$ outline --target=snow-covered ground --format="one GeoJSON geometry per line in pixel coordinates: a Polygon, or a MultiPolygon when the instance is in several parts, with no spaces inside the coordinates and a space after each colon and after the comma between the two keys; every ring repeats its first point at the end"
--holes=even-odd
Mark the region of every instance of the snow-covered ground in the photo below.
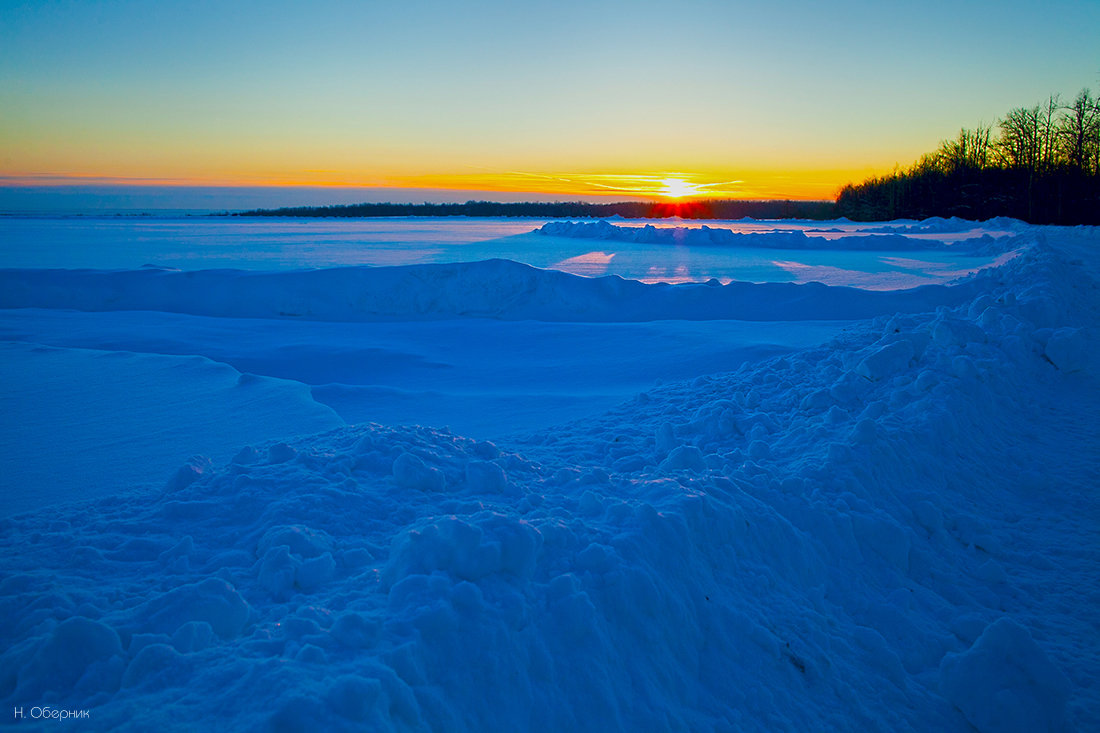
{"type": "Polygon", "coordinates": [[[45,710],[88,711],[85,729],[456,730],[814,730],[1078,731],[1100,729],[1100,509],[1100,353],[1100,232],[1027,226],[1017,222],[675,222],[549,223],[514,220],[301,221],[0,218],[0,451],[0,699],[28,723],[45,710]]]}

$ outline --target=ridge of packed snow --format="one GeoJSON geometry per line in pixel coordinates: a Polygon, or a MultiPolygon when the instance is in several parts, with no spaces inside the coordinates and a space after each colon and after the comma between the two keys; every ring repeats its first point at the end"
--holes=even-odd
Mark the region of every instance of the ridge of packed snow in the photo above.
{"type": "Polygon", "coordinates": [[[361,267],[281,272],[230,270],[175,271],[150,268],[124,271],[0,269],[0,308],[59,308],[84,311],[141,310],[243,318],[297,318],[305,320],[357,322],[461,318],[579,322],[631,322],[668,319],[809,320],[866,318],[885,313],[923,311],[942,305],[952,306],[973,298],[986,282],[982,277],[967,279],[954,286],[929,285],[907,290],[875,291],[810,283],[686,283],[682,284],[644,283],[615,276],[583,277],[555,270],[543,270],[505,259],[466,263],[414,265],[379,268],[361,267]]]}
{"type": "MultiPolygon", "coordinates": [[[[930,217],[930,218],[910,223],[892,223],[879,226],[861,228],[862,232],[885,234],[909,234],[913,233],[926,234],[951,233],[973,230],[976,226],[975,222],[955,217],[946,218],[940,217],[930,217]]],[[[1025,222],[1008,217],[996,217],[980,223],[981,228],[988,230],[1018,231],[1030,227],[1025,222]]]]}
{"type": "Polygon", "coordinates": [[[704,225],[697,227],[620,226],[602,220],[593,222],[551,221],[536,229],[535,233],[546,236],[656,244],[691,246],[731,246],[753,248],[799,250],[813,249],[817,250],[840,249],[859,251],[898,251],[951,249],[955,251],[985,251],[998,245],[996,238],[986,234],[973,240],[952,244],[934,239],[903,236],[905,232],[930,233],[960,231],[954,228],[942,228],[930,221],[928,227],[869,228],[862,230],[871,234],[846,236],[830,239],[818,236],[809,236],[803,230],[780,230],[772,232],[741,232],[704,225]]]}

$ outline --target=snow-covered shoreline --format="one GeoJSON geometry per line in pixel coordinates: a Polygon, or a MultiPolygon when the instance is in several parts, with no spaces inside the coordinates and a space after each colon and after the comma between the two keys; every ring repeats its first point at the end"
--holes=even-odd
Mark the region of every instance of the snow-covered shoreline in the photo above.
{"type": "Polygon", "coordinates": [[[815,285],[645,285],[615,278],[585,279],[502,262],[288,274],[0,271],[5,307],[156,310],[289,319],[295,297],[323,320],[364,312],[375,318],[611,319],[691,318],[861,319],[821,344],[745,361],[737,368],[653,387],[601,415],[488,443],[434,429],[366,424],[244,446],[229,463],[189,462],[164,485],[0,520],[1,696],[5,705],[89,709],[94,729],[203,728],[374,730],[1088,730],[1100,723],[1100,645],[1091,616],[1100,590],[1097,417],[1100,412],[1096,230],[1033,228],[1031,248],[956,285],[876,293],[815,285]],[[394,305],[390,312],[349,299],[352,295],[394,305]],[[424,276],[442,266],[454,281],[424,276]],[[742,292],[735,309],[720,298],[742,292]]]}

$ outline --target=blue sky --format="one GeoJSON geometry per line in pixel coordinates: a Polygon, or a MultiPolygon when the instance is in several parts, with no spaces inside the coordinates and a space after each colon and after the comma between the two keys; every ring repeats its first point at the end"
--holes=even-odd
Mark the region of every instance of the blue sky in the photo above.
{"type": "Polygon", "coordinates": [[[955,132],[1057,93],[1070,98],[1082,87],[1100,88],[1100,2],[779,2],[589,2],[219,3],[205,2],[2,2],[0,29],[0,174],[10,183],[102,181],[211,185],[369,186],[599,192],[598,176],[680,175],[701,182],[729,182],[731,192],[808,196],[912,160],[955,132]]]}

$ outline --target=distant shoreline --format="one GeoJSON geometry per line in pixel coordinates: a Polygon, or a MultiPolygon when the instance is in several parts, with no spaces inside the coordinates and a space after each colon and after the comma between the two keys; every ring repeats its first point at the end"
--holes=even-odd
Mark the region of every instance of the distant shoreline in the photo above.
{"type": "Polygon", "coordinates": [[[758,201],[732,200],[708,201],[695,200],[680,202],[632,202],[598,203],[576,202],[527,202],[509,203],[485,201],[468,201],[464,203],[366,203],[345,205],[286,207],[271,209],[257,209],[234,213],[232,216],[266,217],[367,218],[420,216],[427,217],[467,216],[472,217],[559,218],[591,218],[660,219],[669,218],[726,220],[743,218],[764,219],[795,219],[828,220],[836,218],[836,204],[831,201],[764,200],[758,201]]]}

